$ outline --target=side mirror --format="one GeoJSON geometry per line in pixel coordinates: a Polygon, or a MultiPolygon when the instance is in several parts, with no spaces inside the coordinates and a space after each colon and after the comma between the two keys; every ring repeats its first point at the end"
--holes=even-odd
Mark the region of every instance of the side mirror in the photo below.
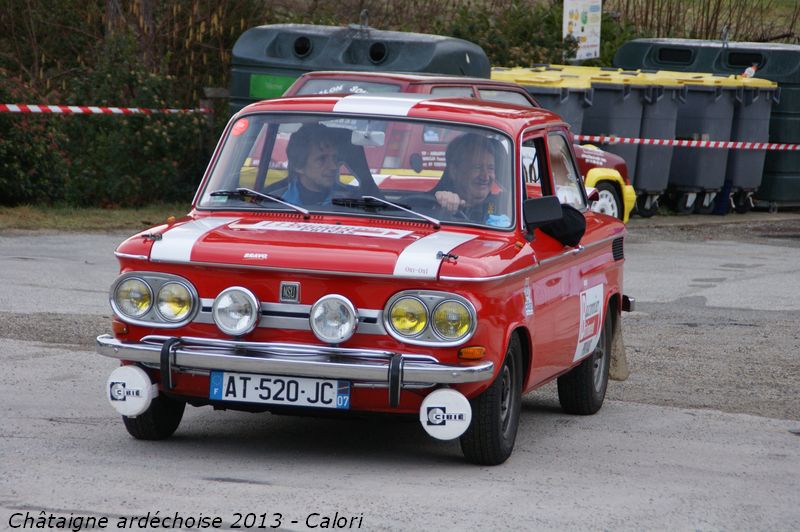
{"type": "Polygon", "coordinates": [[[543,225],[539,227],[540,230],[558,241],[565,246],[574,247],[578,247],[586,229],[586,222],[584,214],[579,210],[568,204],[562,204],[561,207],[563,214],[561,219],[543,225]]]}
{"type": "Polygon", "coordinates": [[[599,200],[600,199],[599,192],[596,188],[590,187],[586,187],[586,192],[589,204],[593,203],[599,200]]]}
{"type": "Polygon", "coordinates": [[[547,223],[559,220],[564,216],[560,202],[556,196],[545,196],[536,198],[528,199],[523,203],[523,213],[524,221],[529,230],[547,223]]]}

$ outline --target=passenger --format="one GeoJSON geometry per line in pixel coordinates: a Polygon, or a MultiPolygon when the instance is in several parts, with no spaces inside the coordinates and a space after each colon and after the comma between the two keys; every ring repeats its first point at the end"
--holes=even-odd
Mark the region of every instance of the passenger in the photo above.
{"type": "Polygon", "coordinates": [[[498,188],[496,184],[496,171],[500,161],[500,148],[497,142],[485,136],[469,132],[457,138],[448,145],[445,156],[446,168],[438,185],[434,188],[435,198],[440,207],[456,221],[462,218],[468,221],[502,227],[510,227],[509,216],[496,212],[501,207],[498,188]]]}
{"type": "Polygon", "coordinates": [[[266,192],[293,204],[303,206],[330,206],[332,197],[348,195],[348,187],[340,182],[340,170],[341,162],[338,150],[336,133],[327,127],[317,124],[307,124],[292,134],[286,148],[288,163],[288,177],[266,188],[266,192]]]}

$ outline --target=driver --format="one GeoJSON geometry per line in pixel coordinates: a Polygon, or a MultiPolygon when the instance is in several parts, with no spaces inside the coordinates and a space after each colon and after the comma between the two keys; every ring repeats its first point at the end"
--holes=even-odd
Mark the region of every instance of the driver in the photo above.
{"type": "Polygon", "coordinates": [[[347,195],[348,187],[340,182],[340,167],[342,163],[339,155],[336,132],[320,124],[306,124],[292,134],[286,148],[288,163],[288,177],[268,187],[265,192],[280,197],[285,201],[299,206],[330,206],[332,197],[347,195]]]}
{"type": "Polygon", "coordinates": [[[496,212],[500,204],[498,187],[495,182],[499,156],[497,143],[488,137],[473,133],[467,133],[455,139],[449,144],[445,154],[446,168],[438,185],[434,188],[435,198],[442,210],[451,215],[463,214],[468,221],[502,227],[510,227],[510,219],[505,215],[496,212]]]}

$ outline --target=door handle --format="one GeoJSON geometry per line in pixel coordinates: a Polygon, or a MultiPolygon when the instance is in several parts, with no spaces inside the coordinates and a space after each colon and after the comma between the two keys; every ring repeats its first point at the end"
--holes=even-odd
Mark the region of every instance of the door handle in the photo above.
{"type": "Polygon", "coordinates": [[[567,255],[575,255],[580,253],[584,251],[584,249],[585,249],[583,245],[578,245],[578,246],[570,250],[565,253],[567,255]]]}

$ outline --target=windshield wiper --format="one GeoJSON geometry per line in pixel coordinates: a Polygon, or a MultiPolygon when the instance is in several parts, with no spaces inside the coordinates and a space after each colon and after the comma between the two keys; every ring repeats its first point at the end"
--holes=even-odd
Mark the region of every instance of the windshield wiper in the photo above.
{"type": "Polygon", "coordinates": [[[332,198],[332,204],[350,207],[374,207],[380,205],[392,208],[409,213],[425,220],[432,224],[435,229],[439,229],[441,225],[440,221],[432,217],[422,214],[407,207],[401,204],[397,204],[374,196],[361,196],[361,199],[355,198],[342,197],[332,198]]]}
{"type": "Polygon", "coordinates": [[[275,196],[268,194],[258,192],[248,188],[239,187],[233,190],[218,190],[210,193],[210,196],[239,197],[240,198],[246,197],[275,202],[286,206],[304,215],[304,219],[310,218],[310,211],[301,207],[285,201],[275,196]]]}

